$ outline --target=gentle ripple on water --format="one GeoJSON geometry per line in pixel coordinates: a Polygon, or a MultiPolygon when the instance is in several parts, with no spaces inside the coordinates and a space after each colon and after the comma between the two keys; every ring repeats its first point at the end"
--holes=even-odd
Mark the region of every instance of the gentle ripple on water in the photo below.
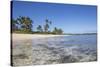
{"type": "Polygon", "coordinates": [[[33,43],[33,58],[34,56],[33,60],[34,60],[33,64],[45,64],[60,63],[65,63],[76,62],[95,61],[97,60],[97,46],[96,35],[78,35],[80,36],[76,35],[76,37],[74,34],[73,36],[57,37],[48,38],[33,40],[32,45],[33,43]],[[37,56],[35,56],[35,52],[37,52],[37,56]],[[37,61],[35,60],[38,59],[37,61]]]}

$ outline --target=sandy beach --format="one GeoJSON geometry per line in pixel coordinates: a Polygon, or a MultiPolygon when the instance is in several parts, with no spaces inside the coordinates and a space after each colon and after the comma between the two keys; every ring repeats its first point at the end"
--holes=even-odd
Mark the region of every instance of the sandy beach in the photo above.
{"type": "Polygon", "coordinates": [[[65,36],[70,36],[68,35],[58,35],[46,34],[14,34],[16,33],[12,34],[13,41],[14,40],[20,40],[33,39],[37,39],[40,38],[38,39],[43,38],[52,37],[65,36]]]}

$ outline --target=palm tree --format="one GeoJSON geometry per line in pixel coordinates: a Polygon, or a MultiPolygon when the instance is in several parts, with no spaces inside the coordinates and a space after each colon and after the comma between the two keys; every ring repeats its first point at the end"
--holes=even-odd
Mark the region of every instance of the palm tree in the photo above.
{"type": "Polygon", "coordinates": [[[63,32],[63,30],[62,29],[58,29],[56,26],[53,31],[54,34],[62,34],[63,32]]]}
{"type": "Polygon", "coordinates": [[[46,22],[44,26],[44,31],[47,32],[48,32],[48,28],[49,29],[51,24],[53,23],[47,19],[44,21],[46,22]]]}
{"type": "Polygon", "coordinates": [[[56,26],[53,31],[54,35],[55,33],[56,35],[58,30],[56,26]]]}
{"type": "Polygon", "coordinates": [[[16,24],[18,24],[16,20],[14,19],[12,19],[11,22],[11,26],[12,32],[16,31],[18,28],[16,24]]]}
{"type": "Polygon", "coordinates": [[[20,16],[21,17],[17,18],[17,20],[19,24],[22,31],[27,32],[32,32],[32,25],[33,21],[28,17],[20,16]]]}
{"type": "Polygon", "coordinates": [[[63,32],[63,30],[62,29],[58,29],[58,34],[62,34],[63,32]]]}
{"type": "Polygon", "coordinates": [[[42,27],[41,25],[38,25],[37,29],[39,32],[43,32],[42,27]]]}

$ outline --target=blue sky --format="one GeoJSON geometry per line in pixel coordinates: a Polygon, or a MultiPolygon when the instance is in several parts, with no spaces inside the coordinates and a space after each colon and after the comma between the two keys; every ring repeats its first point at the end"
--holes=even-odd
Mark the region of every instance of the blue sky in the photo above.
{"type": "Polygon", "coordinates": [[[33,26],[33,30],[36,30],[36,27],[39,25],[44,25],[45,21],[46,18],[50,20],[51,22],[52,20],[52,26],[51,24],[50,28],[52,31],[54,27],[56,27],[61,28],[64,32],[65,33],[93,33],[97,32],[97,8],[96,6],[84,5],[67,4],[59,4],[55,3],[57,4],[51,3],[53,4],[49,3],[46,3],[32,2],[17,1],[13,1],[13,6],[12,11],[13,11],[12,15],[14,16],[11,16],[15,19],[20,16],[27,16],[31,18],[34,22],[33,26]]]}

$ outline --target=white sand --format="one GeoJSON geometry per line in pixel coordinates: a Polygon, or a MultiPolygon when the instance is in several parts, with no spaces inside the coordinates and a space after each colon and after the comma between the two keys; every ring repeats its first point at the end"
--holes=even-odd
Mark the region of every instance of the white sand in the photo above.
{"type": "Polygon", "coordinates": [[[14,40],[21,40],[28,39],[32,39],[36,38],[34,39],[41,38],[52,37],[65,36],[70,36],[68,35],[58,35],[46,34],[48,35],[44,34],[14,34],[16,33],[12,34],[13,41],[14,40]]]}

